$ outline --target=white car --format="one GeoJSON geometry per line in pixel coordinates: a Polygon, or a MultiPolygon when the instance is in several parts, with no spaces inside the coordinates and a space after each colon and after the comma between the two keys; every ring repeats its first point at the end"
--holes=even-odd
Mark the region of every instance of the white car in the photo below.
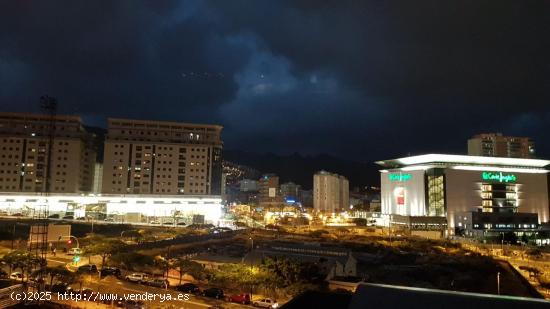
{"type": "Polygon", "coordinates": [[[23,275],[19,272],[14,272],[10,274],[10,279],[22,281],[23,279],[23,275]]]}
{"type": "Polygon", "coordinates": [[[133,282],[142,283],[146,282],[149,278],[150,277],[146,274],[142,273],[133,273],[131,274],[126,276],[125,279],[128,281],[133,282]]]}
{"type": "Polygon", "coordinates": [[[68,250],[67,255],[81,255],[82,253],[82,252],[81,248],[72,248],[68,250]]]}
{"type": "Polygon", "coordinates": [[[266,308],[278,308],[279,304],[274,300],[269,298],[264,298],[266,299],[261,299],[253,302],[253,306],[257,307],[266,308]]]}

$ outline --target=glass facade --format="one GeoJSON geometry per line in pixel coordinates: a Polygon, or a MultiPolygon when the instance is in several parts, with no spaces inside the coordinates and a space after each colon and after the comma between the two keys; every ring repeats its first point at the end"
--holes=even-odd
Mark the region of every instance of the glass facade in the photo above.
{"type": "Polygon", "coordinates": [[[518,207],[517,198],[517,184],[501,183],[483,183],[481,186],[482,208],[483,212],[517,212],[517,205],[518,207]]]}
{"type": "Polygon", "coordinates": [[[430,216],[445,216],[445,178],[443,169],[434,169],[427,171],[426,177],[427,183],[427,210],[427,214],[430,216]]]}

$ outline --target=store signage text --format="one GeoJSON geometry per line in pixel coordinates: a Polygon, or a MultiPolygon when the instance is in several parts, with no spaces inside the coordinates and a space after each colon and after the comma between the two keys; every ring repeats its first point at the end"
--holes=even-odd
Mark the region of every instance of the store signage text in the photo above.
{"type": "Polygon", "coordinates": [[[483,172],[482,175],[482,179],[486,181],[495,181],[507,183],[512,182],[516,182],[517,178],[516,175],[512,174],[505,174],[501,172],[483,172]]]}
{"type": "Polygon", "coordinates": [[[407,181],[411,179],[412,177],[412,175],[408,173],[391,173],[388,175],[390,181],[407,181]]]}

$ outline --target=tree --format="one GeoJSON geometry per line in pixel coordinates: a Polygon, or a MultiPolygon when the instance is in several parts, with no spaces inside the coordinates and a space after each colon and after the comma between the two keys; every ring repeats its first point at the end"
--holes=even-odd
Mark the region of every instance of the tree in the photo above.
{"type": "Polygon", "coordinates": [[[162,271],[162,276],[165,277],[167,276],[169,268],[170,268],[170,263],[165,258],[160,256],[156,256],[154,259],[154,265],[159,269],[162,271]]]}
{"type": "Polygon", "coordinates": [[[33,255],[29,252],[16,250],[9,253],[4,256],[3,260],[8,264],[10,268],[10,272],[15,269],[20,269],[24,282],[25,278],[25,273],[28,272],[28,273],[37,266],[45,266],[46,262],[44,259],[37,257],[33,255]]]}
{"type": "Polygon", "coordinates": [[[101,265],[101,270],[104,266],[106,261],[111,255],[115,253],[124,251],[126,246],[123,242],[118,239],[112,239],[101,237],[96,236],[91,239],[91,243],[86,247],[84,253],[90,256],[93,255],[97,255],[101,256],[102,260],[101,265]]]}
{"type": "Polygon", "coordinates": [[[267,280],[263,285],[274,287],[280,287],[285,288],[288,294],[296,295],[303,291],[319,287],[324,281],[323,275],[318,265],[314,263],[306,262],[302,262],[284,258],[275,257],[265,259],[263,267],[269,272],[267,280]]]}
{"type": "Polygon", "coordinates": [[[2,261],[8,265],[9,267],[9,274],[11,274],[13,269],[17,262],[16,262],[18,258],[16,252],[19,252],[17,251],[11,251],[2,258],[2,261]]]}
{"type": "Polygon", "coordinates": [[[127,270],[134,270],[134,265],[137,265],[142,268],[145,267],[149,267],[154,265],[154,258],[150,256],[142,254],[135,252],[122,252],[111,255],[108,262],[111,265],[117,266],[127,270]]]}
{"type": "Polygon", "coordinates": [[[179,271],[179,283],[181,286],[183,274],[188,274],[192,276],[196,280],[202,280],[206,278],[206,271],[202,265],[194,261],[187,259],[183,258],[179,258],[171,265],[179,271]]]}
{"type": "Polygon", "coordinates": [[[269,275],[267,271],[264,267],[255,267],[243,264],[224,264],[211,274],[210,281],[216,284],[227,286],[232,286],[236,288],[251,290],[255,287],[266,284],[269,275]]]}
{"type": "Polygon", "coordinates": [[[62,282],[69,283],[73,282],[76,278],[76,274],[71,272],[63,266],[59,265],[60,266],[53,267],[47,266],[49,267],[44,268],[44,274],[49,275],[50,279],[49,281],[50,283],[50,288],[52,287],[55,280],[58,280],[62,282]]]}

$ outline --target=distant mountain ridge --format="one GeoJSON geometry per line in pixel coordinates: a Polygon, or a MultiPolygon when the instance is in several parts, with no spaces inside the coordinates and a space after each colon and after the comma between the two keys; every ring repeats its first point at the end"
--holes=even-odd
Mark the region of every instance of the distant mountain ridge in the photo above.
{"type": "Polygon", "coordinates": [[[297,153],[290,155],[277,155],[272,153],[260,154],[236,150],[224,150],[224,159],[231,162],[248,166],[258,170],[264,173],[274,173],[278,175],[281,183],[291,181],[301,185],[306,189],[312,189],[313,175],[316,171],[324,170],[342,175],[348,178],[350,182],[350,190],[354,187],[364,187],[368,185],[379,185],[379,180],[378,167],[373,163],[364,163],[340,158],[325,154],[310,156],[303,156],[297,153]]]}

